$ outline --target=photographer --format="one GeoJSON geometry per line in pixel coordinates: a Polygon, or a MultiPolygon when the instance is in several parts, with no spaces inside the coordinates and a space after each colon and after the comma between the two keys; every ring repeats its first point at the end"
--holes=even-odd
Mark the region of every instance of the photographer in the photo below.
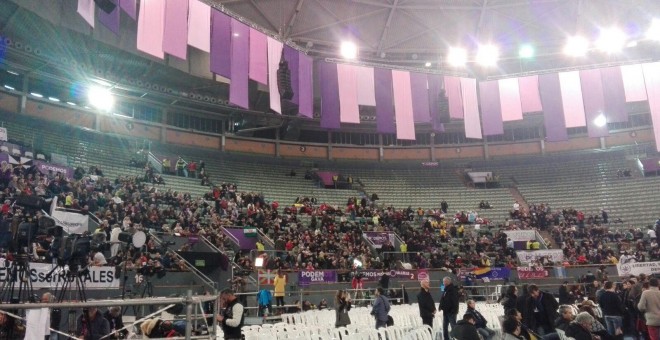
{"type": "Polygon", "coordinates": [[[77,318],[77,329],[76,334],[84,340],[99,340],[106,335],[110,333],[110,328],[108,320],[101,314],[95,306],[91,306],[83,310],[83,313],[77,318]]]}
{"type": "Polygon", "coordinates": [[[109,322],[110,332],[114,333],[108,338],[113,339],[125,339],[128,334],[128,329],[121,329],[125,327],[124,326],[121,312],[121,308],[117,306],[113,306],[108,309],[103,315],[106,320],[109,322]]]}

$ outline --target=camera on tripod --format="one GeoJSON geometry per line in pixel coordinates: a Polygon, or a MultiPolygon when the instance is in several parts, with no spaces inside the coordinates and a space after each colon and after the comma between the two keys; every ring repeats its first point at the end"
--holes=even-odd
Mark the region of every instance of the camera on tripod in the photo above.
{"type": "Polygon", "coordinates": [[[140,274],[148,277],[152,277],[156,274],[158,278],[161,278],[165,276],[166,272],[164,268],[151,265],[145,265],[140,268],[136,271],[140,274]]]}

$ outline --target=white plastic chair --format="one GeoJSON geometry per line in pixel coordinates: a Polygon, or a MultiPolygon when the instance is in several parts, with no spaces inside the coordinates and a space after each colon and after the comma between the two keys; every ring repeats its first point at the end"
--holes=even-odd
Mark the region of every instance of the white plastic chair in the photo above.
{"type": "Polygon", "coordinates": [[[34,158],[34,156],[33,152],[30,151],[26,151],[24,154],[25,157],[30,158],[34,158]]]}
{"type": "Polygon", "coordinates": [[[12,150],[12,155],[15,156],[21,156],[21,152],[20,149],[14,148],[12,150]]]}
{"type": "Polygon", "coordinates": [[[1,146],[0,147],[0,152],[7,153],[9,153],[9,148],[7,146],[3,145],[1,146]]]}

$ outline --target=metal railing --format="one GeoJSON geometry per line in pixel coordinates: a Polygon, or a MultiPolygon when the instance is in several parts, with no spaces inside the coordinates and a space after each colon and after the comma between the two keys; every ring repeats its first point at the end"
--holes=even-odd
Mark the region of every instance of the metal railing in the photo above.
{"type": "MultiPolygon", "coordinates": [[[[170,252],[179,260],[184,262],[187,268],[210,289],[216,289],[216,282],[209,278],[179,254],[175,251],[170,252]]],[[[157,236],[157,235],[150,231],[151,238],[160,245],[163,246],[162,242],[157,236]]]]}
{"type": "Polygon", "coordinates": [[[263,232],[261,229],[257,228],[257,232],[258,238],[263,244],[274,249],[275,248],[275,244],[273,240],[264,233],[263,232]]]}

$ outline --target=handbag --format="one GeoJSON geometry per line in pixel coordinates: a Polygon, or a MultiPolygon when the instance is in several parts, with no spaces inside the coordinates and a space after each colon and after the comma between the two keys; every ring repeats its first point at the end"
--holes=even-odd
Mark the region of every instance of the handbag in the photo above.
{"type": "Polygon", "coordinates": [[[387,317],[388,317],[386,324],[389,328],[390,327],[394,325],[394,321],[392,317],[393,316],[388,315],[387,317]]]}

